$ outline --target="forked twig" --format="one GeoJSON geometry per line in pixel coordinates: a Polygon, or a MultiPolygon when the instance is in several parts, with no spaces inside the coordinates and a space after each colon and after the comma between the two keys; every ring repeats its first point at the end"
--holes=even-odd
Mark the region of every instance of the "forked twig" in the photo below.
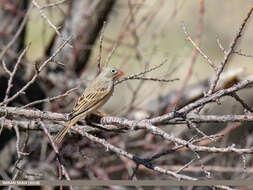
{"type": "Polygon", "coordinates": [[[210,59],[200,48],[192,39],[189,34],[187,30],[185,25],[184,24],[183,22],[182,27],[182,28],[185,34],[188,41],[190,41],[194,48],[201,54],[203,58],[207,60],[207,62],[214,70],[215,71],[217,72],[218,69],[217,68],[215,65],[210,59]]]}
{"type": "Polygon", "coordinates": [[[127,80],[134,79],[140,77],[140,76],[150,72],[159,68],[164,65],[167,61],[167,59],[165,59],[165,60],[160,63],[160,64],[150,68],[141,72],[134,74],[128,76],[123,78],[120,80],[115,82],[115,85],[127,80]]]}
{"type": "Polygon", "coordinates": [[[52,56],[50,56],[47,60],[42,63],[40,67],[37,68],[35,64],[35,71],[36,71],[34,75],[30,81],[24,86],[15,94],[1,103],[0,102],[0,106],[5,105],[6,105],[10,102],[16,98],[21,94],[24,93],[24,92],[30,85],[34,83],[34,82],[37,78],[39,75],[39,74],[54,58],[63,48],[66,44],[70,41],[71,37],[69,38],[61,44],[59,48],[54,52],[52,56]]]}
{"type": "Polygon", "coordinates": [[[241,36],[244,29],[253,11],[253,6],[248,13],[246,17],[240,27],[237,33],[234,38],[231,42],[229,49],[226,51],[225,52],[224,57],[221,63],[221,64],[216,72],[216,76],[214,80],[212,82],[208,92],[208,95],[212,94],[214,92],[221,74],[223,71],[229,59],[233,53],[236,45],[238,41],[241,36]]]}
{"type": "MultiPolygon", "coordinates": [[[[18,59],[14,67],[13,71],[9,73],[10,77],[9,75],[8,85],[5,95],[4,101],[6,101],[8,99],[10,91],[13,86],[12,82],[13,82],[14,77],[17,71],[18,67],[20,64],[23,57],[29,48],[31,44],[29,43],[24,50],[23,50],[18,58],[18,59]]],[[[3,65],[5,65],[4,62],[3,65]]]]}

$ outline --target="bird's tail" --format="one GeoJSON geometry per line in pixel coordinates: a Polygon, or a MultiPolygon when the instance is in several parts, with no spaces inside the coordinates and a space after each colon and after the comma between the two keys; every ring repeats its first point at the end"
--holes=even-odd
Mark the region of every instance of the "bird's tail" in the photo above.
{"type": "Polygon", "coordinates": [[[54,141],[56,144],[60,144],[68,131],[71,127],[72,126],[79,121],[80,117],[76,116],[78,117],[75,117],[69,121],[65,127],[60,131],[59,131],[55,137],[54,136],[54,141]]]}

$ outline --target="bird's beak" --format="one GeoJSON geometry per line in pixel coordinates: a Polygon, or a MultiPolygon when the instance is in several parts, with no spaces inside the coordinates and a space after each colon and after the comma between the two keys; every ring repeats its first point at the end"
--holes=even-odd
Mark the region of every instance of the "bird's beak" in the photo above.
{"type": "Polygon", "coordinates": [[[124,72],[120,71],[118,71],[117,76],[116,75],[115,80],[117,80],[122,76],[124,75],[124,72]]]}
{"type": "Polygon", "coordinates": [[[124,72],[120,71],[119,70],[118,75],[119,77],[124,76],[124,72]]]}

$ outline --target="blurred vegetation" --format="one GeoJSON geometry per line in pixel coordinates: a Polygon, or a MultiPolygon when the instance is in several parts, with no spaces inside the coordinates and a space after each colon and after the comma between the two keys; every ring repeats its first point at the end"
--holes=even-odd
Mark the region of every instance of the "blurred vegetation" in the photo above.
{"type": "MultiPolygon", "coordinates": [[[[140,39],[140,47],[144,53],[147,60],[151,59],[151,64],[159,64],[166,56],[169,59],[167,67],[178,67],[177,71],[173,73],[173,77],[177,77],[182,78],[188,70],[191,62],[191,52],[193,48],[191,44],[185,40],[185,36],[181,26],[182,22],[186,25],[192,38],[196,37],[199,8],[199,1],[187,1],[183,0],[177,1],[171,0],[164,2],[164,5],[155,17],[147,31],[140,39]],[[163,35],[152,37],[161,27],[164,29],[163,35]],[[175,8],[177,12],[174,18],[172,15],[175,10],[175,8]],[[153,49],[157,50],[155,54],[152,54],[153,49]],[[173,59],[173,63],[169,62],[173,59]]],[[[222,59],[223,55],[216,42],[216,35],[220,38],[225,49],[229,46],[229,42],[237,32],[240,25],[247,12],[252,5],[252,0],[246,0],[242,1],[234,0],[228,1],[213,0],[211,1],[205,1],[204,23],[201,43],[201,47],[208,56],[218,65],[222,59]]],[[[39,59],[44,56],[44,52],[53,34],[52,30],[39,14],[38,10],[34,9],[27,27],[27,31],[26,42],[33,42],[27,54],[28,59],[32,61],[39,59]]],[[[123,21],[129,11],[127,1],[117,1],[116,5],[113,10],[105,29],[105,36],[103,54],[104,60],[108,53],[108,49],[113,44],[108,39],[115,39],[119,32],[123,21]]],[[[200,56],[198,56],[193,75],[189,83],[195,83],[214,74],[204,59],[200,56]]],[[[235,55],[229,66],[229,69],[241,67],[245,68],[245,75],[253,73],[253,68],[251,62],[252,58],[243,57],[235,55]]],[[[253,30],[253,25],[249,23],[241,40],[240,48],[247,51],[250,55],[252,51],[253,36],[250,34],[253,30]]],[[[125,66],[127,75],[138,70],[142,69],[136,58],[135,51],[126,56],[128,56],[125,66]]],[[[129,47],[123,45],[118,48],[111,60],[110,65],[117,65],[122,61],[122,57],[126,57],[125,52],[131,52],[129,47]]],[[[61,6],[62,12],[57,9],[47,10],[49,18],[56,24],[61,23],[64,15],[62,10],[66,11],[66,7],[61,6]]],[[[156,3],[152,0],[147,0],[138,15],[140,19],[147,11],[153,8],[156,3]]],[[[93,49],[93,53],[89,62],[93,67],[87,68],[94,71],[98,49],[98,39],[95,47],[93,49]]],[[[169,84],[170,88],[178,86],[178,82],[175,84],[169,84]]],[[[131,39],[127,38],[122,42],[128,44],[131,39]]]]}

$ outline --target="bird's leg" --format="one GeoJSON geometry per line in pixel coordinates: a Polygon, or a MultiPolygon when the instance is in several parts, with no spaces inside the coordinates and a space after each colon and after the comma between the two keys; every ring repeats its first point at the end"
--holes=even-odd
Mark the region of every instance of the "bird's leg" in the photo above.
{"type": "Polygon", "coordinates": [[[103,112],[96,111],[88,115],[87,116],[85,119],[86,123],[89,125],[99,124],[101,123],[101,119],[104,117],[109,116],[103,112]]]}
{"type": "Polygon", "coordinates": [[[88,125],[94,123],[95,123],[99,124],[102,117],[106,116],[101,114],[102,113],[95,112],[93,113],[92,113],[88,115],[87,116],[85,119],[85,120],[88,125]]]}

